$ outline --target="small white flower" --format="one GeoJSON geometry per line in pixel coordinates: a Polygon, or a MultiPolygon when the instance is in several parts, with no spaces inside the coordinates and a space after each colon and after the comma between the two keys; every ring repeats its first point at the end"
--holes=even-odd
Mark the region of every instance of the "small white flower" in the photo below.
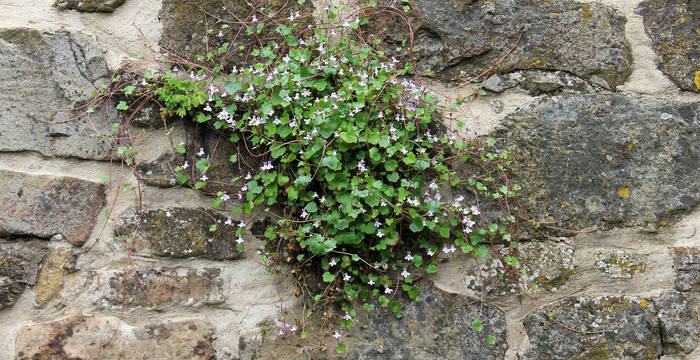
{"type": "Polygon", "coordinates": [[[428,256],[432,256],[435,255],[435,254],[432,249],[428,249],[427,254],[428,256]]]}
{"type": "Polygon", "coordinates": [[[243,243],[244,241],[242,237],[242,236],[239,235],[237,239],[236,238],[236,243],[239,244],[243,243]]]}
{"type": "Polygon", "coordinates": [[[368,285],[370,285],[370,286],[375,284],[375,283],[374,279],[370,277],[369,282],[368,280],[368,285]]]}
{"type": "Polygon", "coordinates": [[[406,269],[404,266],[402,273],[400,274],[405,278],[409,277],[410,275],[410,274],[406,269]]]}
{"type": "Polygon", "coordinates": [[[203,174],[201,178],[201,181],[207,181],[208,179],[207,175],[205,174],[203,174]]]}
{"type": "Polygon", "coordinates": [[[472,213],[472,214],[477,215],[481,214],[479,209],[476,205],[472,205],[470,209],[472,213]]]}
{"type": "Polygon", "coordinates": [[[183,165],[182,166],[183,169],[187,169],[189,166],[188,161],[185,161],[183,165]]]}
{"type": "Polygon", "coordinates": [[[385,285],[385,294],[390,294],[394,291],[387,285],[385,285]]]}
{"type": "Polygon", "coordinates": [[[345,311],[345,315],[343,317],[344,320],[352,320],[352,318],[347,311],[346,313],[345,311]]]}
{"type": "Polygon", "coordinates": [[[226,221],[225,224],[228,225],[232,225],[232,220],[230,216],[228,216],[226,221]]]}
{"type": "Polygon", "coordinates": [[[410,261],[414,260],[413,259],[413,255],[412,257],[410,250],[405,257],[405,260],[410,261]]]}
{"type": "Polygon", "coordinates": [[[329,266],[332,267],[336,265],[337,263],[335,258],[334,258],[329,262],[329,266]]]}
{"type": "Polygon", "coordinates": [[[349,274],[345,273],[344,272],[343,280],[345,281],[349,281],[351,280],[351,276],[349,274]]]}
{"type": "Polygon", "coordinates": [[[334,334],[333,335],[334,338],[339,339],[342,335],[337,331],[339,330],[335,330],[334,334]]]}

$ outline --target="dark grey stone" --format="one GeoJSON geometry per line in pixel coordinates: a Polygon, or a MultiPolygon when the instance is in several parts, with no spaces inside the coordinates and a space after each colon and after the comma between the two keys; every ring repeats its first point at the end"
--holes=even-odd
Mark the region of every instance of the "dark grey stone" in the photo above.
{"type": "Polygon", "coordinates": [[[347,359],[364,359],[389,360],[410,359],[414,360],[453,359],[477,360],[486,359],[503,359],[506,347],[504,313],[493,305],[484,304],[483,309],[479,300],[456,294],[446,293],[425,282],[421,287],[420,301],[401,300],[403,317],[398,320],[390,309],[377,306],[379,310],[371,312],[358,311],[358,319],[352,327],[357,329],[346,341],[348,350],[347,359]],[[480,308],[482,312],[483,331],[479,332],[472,328],[472,322],[479,317],[480,308]],[[495,345],[488,345],[486,339],[489,334],[495,338],[495,345]]]}
{"type": "Polygon", "coordinates": [[[658,55],[658,63],[661,71],[672,79],[682,89],[696,92],[700,91],[700,68],[698,64],[700,60],[700,33],[696,30],[700,29],[700,2],[693,0],[668,0],[664,1],[648,0],[641,3],[636,11],[643,16],[643,21],[647,35],[651,38],[653,49],[658,55]]]}
{"type": "Polygon", "coordinates": [[[48,242],[44,241],[28,239],[19,239],[15,241],[8,241],[0,238],[0,311],[4,308],[13,306],[18,298],[22,295],[27,286],[33,287],[36,283],[38,274],[39,267],[44,257],[49,253],[50,249],[48,242]]]}
{"type": "Polygon", "coordinates": [[[235,220],[226,225],[227,217],[204,209],[176,208],[158,209],[148,209],[139,214],[134,208],[130,208],[122,214],[117,223],[116,230],[117,234],[126,238],[132,237],[135,249],[139,251],[149,252],[156,256],[177,258],[196,257],[217,260],[234,260],[242,257],[242,253],[237,250],[236,233],[239,222],[235,220]],[[211,225],[217,225],[216,231],[209,231],[211,225]],[[138,233],[136,237],[131,236],[134,232],[138,233]]]}
{"type": "MultiPolygon", "coordinates": [[[[496,72],[505,73],[517,70],[533,69],[566,71],[583,79],[600,78],[607,87],[613,89],[624,82],[631,72],[632,56],[624,37],[625,20],[622,14],[607,6],[594,3],[585,4],[568,0],[494,0],[490,1],[432,0],[411,0],[409,13],[416,47],[415,58],[419,72],[444,79],[455,80],[463,77],[460,73],[472,77],[488,71],[515,46],[512,52],[495,67],[496,72]]],[[[404,61],[409,58],[410,43],[402,44],[403,40],[408,40],[408,27],[404,20],[395,14],[385,11],[372,16],[372,20],[365,28],[367,34],[381,34],[382,45],[390,54],[404,61]]]]}
{"type": "Polygon", "coordinates": [[[54,4],[55,7],[61,10],[76,10],[80,12],[113,12],[115,9],[123,4],[126,0],[57,0],[54,4]]]}
{"type": "Polygon", "coordinates": [[[698,327],[697,316],[693,310],[692,306],[680,292],[672,290],[653,300],[658,312],[658,316],[663,343],[664,354],[679,355],[683,355],[691,353],[698,346],[698,337],[700,334],[698,327]]]}
{"type": "Polygon", "coordinates": [[[672,253],[674,260],[674,268],[676,272],[676,278],[674,286],[676,290],[685,292],[690,291],[700,292],[700,249],[693,247],[679,247],[673,249],[672,253]]]}
{"type": "Polygon", "coordinates": [[[499,139],[503,150],[509,150],[516,166],[512,173],[513,180],[523,186],[522,197],[539,218],[553,221],[568,220],[559,226],[578,228],[604,224],[657,226],[677,220],[679,214],[693,208],[700,199],[700,138],[700,102],[687,103],[667,102],[648,97],[613,95],[572,95],[541,99],[509,116],[492,135],[499,139]]]}
{"type": "Polygon", "coordinates": [[[93,159],[110,159],[112,146],[102,138],[112,135],[111,121],[116,119],[115,109],[109,105],[107,111],[98,109],[93,114],[85,114],[87,107],[74,111],[67,110],[74,107],[78,108],[93,98],[95,92],[100,90],[102,85],[107,83],[110,75],[102,52],[92,37],[79,33],[60,32],[52,33],[41,33],[35,30],[16,28],[0,30],[0,119],[0,151],[35,151],[47,156],[93,159]]]}
{"type": "Polygon", "coordinates": [[[658,359],[662,352],[662,345],[658,322],[650,304],[644,300],[627,297],[601,296],[593,298],[570,297],[547,306],[534,313],[526,316],[523,323],[527,332],[531,348],[521,359],[534,360],[555,360],[614,359],[625,360],[658,359]]]}
{"type": "MultiPolygon", "coordinates": [[[[195,60],[197,55],[207,57],[211,55],[217,63],[240,66],[245,60],[249,51],[259,46],[258,39],[267,39],[278,36],[275,30],[276,25],[272,25],[268,22],[259,35],[247,35],[247,25],[242,28],[239,24],[242,20],[252,22],[252,7],[250,1],[242,0],[225,1],[225,5],[219,0],[164,0],[159,16],[163,25],[162,34],[159,44],[164,48],[169,50],[181,57],[195,60]],[[229,51],[218,55],[217,51],[224,42],[230,42],[229,51]],[[231,27],[225,29],[220,29],[222,19],[231,27]],[[212,31],[208,33],[207,24],[212,31]]],[[[311,1],[306,1],[301,6],[297,1],[279,0],[270,0],[260,4],[264,4],[264,11],[259,11],[255,13],[258,20],[263,21],[271,14],[277,14],[281,23],[292,25],[286,17],[291,13],[299,12],[300,18],[295,19],[296,29],[301,30],[314,23],[312,13],[315,9],[311,1]]]]}

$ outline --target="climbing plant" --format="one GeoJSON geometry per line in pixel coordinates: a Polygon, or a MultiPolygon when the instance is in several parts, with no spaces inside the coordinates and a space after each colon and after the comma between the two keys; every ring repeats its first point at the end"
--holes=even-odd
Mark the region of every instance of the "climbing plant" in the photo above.
{"type": "MultiPolygon", "coordinates": [[[[493,244],[517,245],[519,226],[517,191],[521,188],[508,180],[509,154],[490,139],[468,139],[463,136],[465,123],[444,118],[437,96],[415,75],[411,61],[402,63],[383,52],[355,32],[370,21],[377,4],[371,2],[351,16],[336,20],[337,7],[325,7],[325,21],[311,28],[301,28],[295,20],[303,15],[291,12],[284,22],[268,15],[264,7],[252,7],[250,16],[236,23],[245,35],[256,39],[243,49],[233,47],[234,39],[223,39],[220,46],[190,62],[167,53],[164,70],[120,76],[109,87],[110,94],[121,97],[116,108],[129,120],[146,101],[158,103],[165,117],[185,118],[219,133],[248,156],[259,159],[260,168],[243,174],[231,174],[230,181],[235,190],[212,193],[212,208],[235,202],[232,214],[270,211],[277,219],[264,233],[269,246],[260,256],[270,264],[280,264],[280,247],[292,254],[286,261],[300,278],[310,278],[322,286],[303,287],[309,301],[341,308],[338,324],[333,330],[338,352],[344,351],[344,329],[352,327],[358,305],[368,312],[378,306],[391,308],[396,317],[402,317],[401,292],[409,299],[420,300],[420,291],[414,281],[417,277],[438,272],[441,259],[459,254],[483,258],[492,250],[508,269],[518,268],[516,256],[501,256],[493,244]],[[229,64],[223,58],[232,51],[245,51],[245,63],[229,64]],[[268,37],[256,37],[266,29],[268,37]]],[[[212,158],[201,149],[192,164],[186,161],[173,169],[178,183],[200,191],[208,185],[212,158]],[[187,171],[191,165],[199,172],[187,171]]],[[[133,150],[125,143],[117,149],[127,166],[134,166],[133,150]]],[[[284,322],[281,333],[308,335],[301,324],[290,327],[284,322]]],[[[211,36],[232,26],[228,21],[208,25],[211,36]]],[[[238,227],[239,251],[243,251],[245,227],[238,227]]],[[[183,155],[188,151],[184,144],[174,144],[174,151],[183,155]]],[[[238,152],[226,156],[231,163],[242,161],[238,152]]],[[[218,226],[235,226],[231,223],[211,225],[210,231],[217,231],[218,226]]],[[[474,319],[473,328],[484,329],[479,319],[474,319]]]]}

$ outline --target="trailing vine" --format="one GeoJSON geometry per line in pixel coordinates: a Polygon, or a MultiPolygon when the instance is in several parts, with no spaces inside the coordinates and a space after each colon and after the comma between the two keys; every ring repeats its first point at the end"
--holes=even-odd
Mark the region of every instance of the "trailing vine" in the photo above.
{"type": "MultiPolygon", "coordinates": [[[[339,352],[345,351],[344,330],[351,327],[359,305],[368,312],[378,306],[391,308],[396,317],[402,317],[402,305],[397,294],[404,292],[411,300],[420,300],[420,290],[413,281],[418,277],[438,272],[441,259],[460,253],[482,259],[492,252],[504,265],[507,276],[517,278],[518,259],[515,251],[523,222],[517,199],[518,185],[511,182],[508,176],[511,163],[508,152],[497,148],[493,139],[468,139],[461,135],[465,123],[443,118],[437,95],[415,77],[412,62],[400,63],[354,33],[371,20],[364,15],[378,10],[376,3],[371,2],[351,16],[336,20],[337,7],[326,6],[324,15],[328,21],[310,28],[299,28],[295,20],[308,14],[276,12],[282,20],[267,15],[265,6],[254,6],[244,21],[210,24],[209,34],[221,38],[219,47],[191,62],[166,51],[166,70],[119,76],[98,100],[106,103],[114,94],[120,99],[116,108],[124,114],[120,132],[126,133],[128,123],[145,103],[156,102],[165,118],[185,118],[215,131],[240,151],[226,156],[231,163],[239,164],[246,156],[261,164],[257,171],[231,175],[229,187],[212,193],[212,209],[235,203],[231,216],[260,210],[270,212],[277,220],[264,231],[269,247],[259,255],[277,273],[280,262],[288,262],[302,285],[307,301],[341,309],[337,327],[332,328],[339,352]],[[234,49],[235,37],[227,41],[222,33],[234,26],[252,39],[245,48],[245,63],[228,64],[226,58],[234,49]],[[505,256],[493,245],[505,244],[513,250],[505,256]],[[292,256],[280,260],[282,247],[292,256]]],[[[191,164],[187,159],[172,170],[179,184],[206,191],[213,157],[200,149],[191,164]]],[[[134,152],[122,136],[117,150],[126,165],[135,168],[134,152]]],[[[308,336],[302,322],[292,326],[282,319],[281,333],[308,336]]],[[[238,251],[244,251],[244,227],[237,227],[238,251]]],[[[189,151],[184,144],[173,144],[174,151],[185,156],[189,151]]],[[[477,317],[471,325],[480,332],[484,327],[477,317]]],[[[231,222],[211,225],[210,232],[221,226],[234,226],[231,222]]],[[[403,11],[395,8],[382,8],[378,11],[403,11]]],[[[492,335],[485,340],[492,345],[492,335]]]]}

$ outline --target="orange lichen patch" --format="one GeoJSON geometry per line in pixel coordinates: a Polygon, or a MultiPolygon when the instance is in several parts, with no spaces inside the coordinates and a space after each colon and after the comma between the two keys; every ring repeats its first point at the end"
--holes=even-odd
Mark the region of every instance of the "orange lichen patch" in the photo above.
{"type": "Polygon", "coordinates": [[[409,329],[413,330],[417,330],[419,326],[417,322],[413,321],[415,322],[410,322],[408,325],[409,329]]]}
{"type": "Polygon", "coordinates": [[[694,83],[696,86],[696,91],[700,90],[700,71],[696,71],[694,79],[694,83]]]}
{"type": "Polygon", "coordinates": [[[618,195],[623,198],[628,198],[630,194],[630,190],[628,188],[624,187],[618,190],[618,195]]]}
{"type": "Polygon", "coordinates": [[[631,143],[627,145],[627,147],[628,151],[632,151],[633,147],[634,149],[634,144],[631,144],[631,143]]]}
{"type": "Polygon", "coordinates": [[[646,308],[648,305],[647,301],[645,299],[641,299],[639,305],[644,308],[646,308]]]}

